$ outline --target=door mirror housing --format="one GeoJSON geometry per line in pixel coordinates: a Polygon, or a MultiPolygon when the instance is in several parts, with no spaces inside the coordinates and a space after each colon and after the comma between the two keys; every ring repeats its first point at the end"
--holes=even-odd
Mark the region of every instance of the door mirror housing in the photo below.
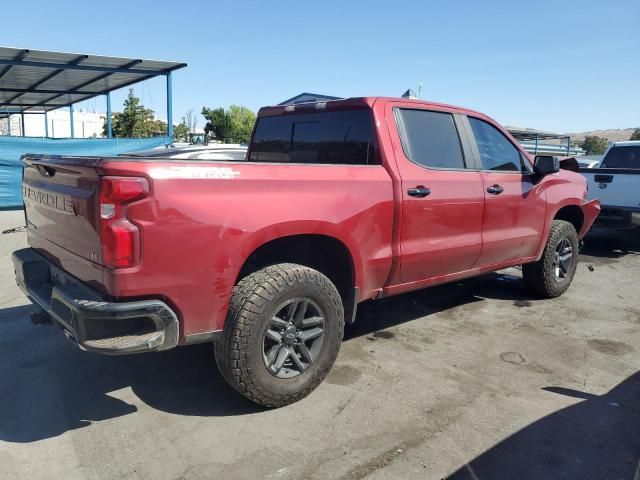
{"type": "Polygon", "coordinates": [[[541,176],[553,173],[559,172],[560,168],[560,164],[559,157],[555,156],[541,155],[536,155],[534,163],[534,169],[535,173],[541,176]]]}

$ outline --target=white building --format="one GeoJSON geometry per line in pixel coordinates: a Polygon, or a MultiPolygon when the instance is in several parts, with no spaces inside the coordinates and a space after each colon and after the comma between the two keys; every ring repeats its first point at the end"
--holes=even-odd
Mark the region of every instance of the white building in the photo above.
{"type": "MultiPolygon", "coordinates": [[[[74,111],[74,138],[103,137],[103,127],[106,117],[106,113],[94,112],[89,112],[81,109],[74,111]]],[[[67,138],[71,136],[69,109],[60,109],[48,113],[48,136],[51,138],[67,138]]],[[[32,114],[26,113],[24,117],[24,136],[33,137],[41,137],[45,136],[44,115],[40,113],[36,114],[32,114]]],[[[21,127],[21,114],[14,114],[10,116],[12,136],[21,136],[23,133],[21,127]]],[[[0,120],[0,135],[8,135],[8,130],[7,119],[4,118],[0,120]]]]}

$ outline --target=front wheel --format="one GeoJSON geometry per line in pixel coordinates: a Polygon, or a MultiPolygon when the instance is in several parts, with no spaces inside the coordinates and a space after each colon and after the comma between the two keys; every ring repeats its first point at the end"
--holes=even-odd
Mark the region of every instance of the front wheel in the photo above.
{"type": "Polygon", "coordinates": [[[523,265],[523,277],[525,286],[530,292],[548,298],[553,298],[562,295],[569,287],[574,277],[578,261],[578,238],[574,226],[569,222],[561,220],[554,220],[550,232],[549,237],[540,261],[523,265]]]}
{"type": "Polygon", "coordinates": [[[223,334],[215,344],[216,361],[223,376],[232,387],[252,401],[263,406],[278,407],[292,403],[306,396],[320,384],[331,368],[337,356],[341,344],[344,327],[344,316],[341,298],[335,286],[325,275],[313,269],[298,264],[277,264],[252,273],[240,281],[234,289],[223,334]]]}

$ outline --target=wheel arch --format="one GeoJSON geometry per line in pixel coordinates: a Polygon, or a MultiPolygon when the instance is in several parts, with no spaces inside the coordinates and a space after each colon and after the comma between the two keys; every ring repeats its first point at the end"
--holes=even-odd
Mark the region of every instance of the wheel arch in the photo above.
{"type": "Polygon", "coordinates": [[[542,255],[550,233],[552,224],[554,220],[564,220],[570,222],[574,227],[579,236],[585,221],[585,217],[579,203],[573,198],[568,198],[556,206],[552,214],[548,214],[547,220],[535,258],[539,260],[542,255]]]}
{"type": "Polygon", "coordinates": [[[291,233],[286,235],[276,236],[260,241],[247,256],[236,277],[235,284],[248,275],[266,266],[281,263],[295,263],[309,267],[319,271],[328,277],[335,285],[342,299],[345,313],[345,322],[349,323],[353,321],[357,304],[359,299],[359,259],[341,238],[324,233],[291,233]]]}
{"type": "Polygon", "coordinates": [[[567,221],[573,225],[578,235],[581,231],[585,221],[584,214],[580,206],[574,204],[570,204],[564,206],[557,210],[552,220],[562,220],[567,221]]]}

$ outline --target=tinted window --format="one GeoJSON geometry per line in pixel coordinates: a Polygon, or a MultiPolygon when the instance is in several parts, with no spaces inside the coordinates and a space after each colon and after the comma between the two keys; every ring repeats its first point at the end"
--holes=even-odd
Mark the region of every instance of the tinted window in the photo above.
{"type": "Polygon", "coordinates": [[[249,151],[249,161],[258,162],[281,162],[327,164],[378,164],[375,156],[373,123],[370,110],[348,110],[307,113],[301,113],[273,116],[259,117],[254,136],[249,151]]]}
{"type": "Polygon", "coordinates": [[[468,117],[479,150],[481,163],[481,169],[487,170],[510,171],[523,171],[524,167],[521,155],[514,145],[497,129],[493,126],[486,122],[472,117],[468,117]]]}
{"type": "Polygon", "coordinates": [[[601,165],[602,168],[638,169],[640,169],[640,146],[622,146],[618,147],[612,147],[607,154],[601,165]]]}
{"type": "Polygon", "coordinates": [[[407,157],[414,162],[427,167],[460,169],[465,167],[461,146],[456,127],[452,115],[447,113],[410,109],[399,109],[396,111],[401,127],[403,148],[407,157]]]}

